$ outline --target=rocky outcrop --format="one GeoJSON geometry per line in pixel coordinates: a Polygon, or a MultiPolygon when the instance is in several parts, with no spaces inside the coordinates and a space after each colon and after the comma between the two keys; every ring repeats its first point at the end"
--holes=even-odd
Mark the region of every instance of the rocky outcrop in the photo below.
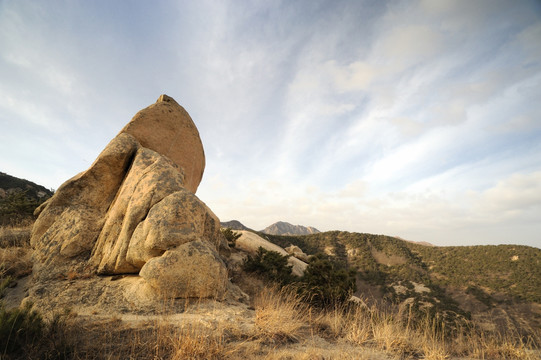
{"type": "Polygon", "coordinates": [[[225,292],[227,281],[227,270],[219,254],[220,248],[228,247],[220,232],[220,221],[205,204],[194,194],[201,180],[205,162],[203,149],[197,129],[186,111],[170,97],[162,94],[156,103],[140,111],[106,147],[88,170],[68,180],[56,191],[55,195],[36,210],[38,218],[32,230],[31,243],[34,248],[34,276],[43,279],[58,278],[69,272],[106,275],[121,274],[139,274],[157,292],[175,297],[219,297],[225,292]]]}
{"type": "Polygon", "coordinates": [[[285,248],[284,250],[289,254],[295,257],[300,260],[305,261],[303,262],[308,262],[309,259],[307,254],[304,253],[299,247],[294,245],[290,245],[290,246],[285,248]]]}
{"type": "Polygon", "coordinates": [[[261,232],[272,235],[307,235],[317,233],[321,232],[313,227],[307,227],[300,225],[293,225],[289,223],[280,221],[273,224],[262,230],[261,232]]]}

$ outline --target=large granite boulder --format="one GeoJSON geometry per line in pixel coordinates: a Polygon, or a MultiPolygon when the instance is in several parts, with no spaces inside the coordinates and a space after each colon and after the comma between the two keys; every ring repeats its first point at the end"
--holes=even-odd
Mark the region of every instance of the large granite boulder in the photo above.
{"type": "Polygon", "coordinates": [[[194,194],[201,180],[205,161],[203,149],[197,129],[186,111],[170,97],[162,94],[156,103],[140,111],[105,148],[89,169],[66,181],[51,198],[36,210],[38,218],[32,230],[31,243],[34,248],[34,277],[41,280],[60,278],[68,273],[109,275],[118,274],[140,274],[152,289],[176,297],[211,297],[223,295],[227,286],[227,270],[219,254],[220,249],[228,246],[220,232],[220,222],[208,207],[194,194]]]}

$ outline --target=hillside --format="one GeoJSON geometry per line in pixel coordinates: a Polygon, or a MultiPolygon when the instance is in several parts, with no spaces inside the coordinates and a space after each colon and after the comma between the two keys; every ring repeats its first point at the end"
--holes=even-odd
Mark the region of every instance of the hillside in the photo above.
{"type": "Polygon", "coordinates": [[[53,191],[27,180],[18,178],[4,173],[0,172],[0,224],[15,223],[32,218],[34,210],[40,204],[53,195],[53,191]]]}
{"type": "Polygon", "coordinates": [[[431,247],[409,244],[410,250],[421,257],[430,270],[431,275],[436,283],[443,285],[478,287],[486,288],[491,294],[504,294],[519,299],[541,303],[541,249],[526,246],[510,245],[465,246],[461,247],[431,247]]]}
{"type": "Polygon", "coordinates": [[[38,200],[52,196],[53,192],[45,187],[32,182],[25,179],[21,179],[7,174],[0,171],[0,198],[4,198],[11,193],[20,192],[24,192],[26,197],[36,200],[38,200]]]}
{"type": "Polygon", "coordinates": [[[319,233],[320,231],[315,228],[310,226],[306,227],[301,225],[293,225],[289,223],[285,222],[279,221],[267,227],[260,232],[273,235],[305,235],[319,233]]]}
{"type": "Polygon", "coordinates": [[[533,247],[510,245],[488,246],[440,247],[415,244],[389,236],[334,231],[303,236],[282,236],[263,234],[268,240],[283,247],[297,245],[307,254],[326,253],[358,271],[358,296],[370,297],[375,301],[389,300],[396,302],[413,301],[415,309],[430,308],[432,313],[438,313],[452,321],[462,318],[466,319],[475,318],[481,321],[495,321],[506,327],[510,322],[521,328],[541,328],[541,250],[533,247]]]}

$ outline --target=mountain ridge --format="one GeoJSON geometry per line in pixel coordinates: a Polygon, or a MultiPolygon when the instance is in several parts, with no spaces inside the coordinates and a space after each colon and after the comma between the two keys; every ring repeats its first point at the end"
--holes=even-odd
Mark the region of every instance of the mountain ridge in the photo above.
{"type": "Polygon", "coordinates": [[[0,197],[3,198],[11,193],[18,192],[25,192],[26,196],[35,200],[38,200],[43,198],[52,196],[53,192],[45,187],[28,180],[16,177],[0,171],[0,197]]]}
{"type": "Polygon", "coordinates": [[[239,221],[237,220],[229,220],[231,221],[220,222],[221,227],[224,228],[229,228],[233,230],[251,230],[251,229],[247,227],[239,221]]]}
{"type": "Polygon", "coordinates": [[[314,227],[309,226],[297,225],[293,225],[287,222],[279,221],[268,226],[262,230],[256,231],[246,226],[237,220],[226,221],[220,222],[222,228],[230,228],[233,230],[246,230],[265,234],[278,235],[290,236],[291,235],[307,235],[311,234],[320,233],[320,231],[314,227]]]}

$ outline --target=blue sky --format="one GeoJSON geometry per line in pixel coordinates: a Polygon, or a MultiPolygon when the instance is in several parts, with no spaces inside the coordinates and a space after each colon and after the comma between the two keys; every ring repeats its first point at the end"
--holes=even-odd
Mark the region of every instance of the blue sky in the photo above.
{"type": "Polygon", "coordinates": [[[190,114],[199,129],[205,150],[207,167],[197,194],[223,222],[234,218],[257,230],[280,220],[330,230],[342,230],[392,235],[439,245],[467,245],[513,243],[541,247],[541,3],[534,1],[144,1],[52,1],[0,0],[0,170],[54,188],[75,174],[88,168],[97,155],[137,111],[155,102],[162,92],[174,97],[190,114]]]}

